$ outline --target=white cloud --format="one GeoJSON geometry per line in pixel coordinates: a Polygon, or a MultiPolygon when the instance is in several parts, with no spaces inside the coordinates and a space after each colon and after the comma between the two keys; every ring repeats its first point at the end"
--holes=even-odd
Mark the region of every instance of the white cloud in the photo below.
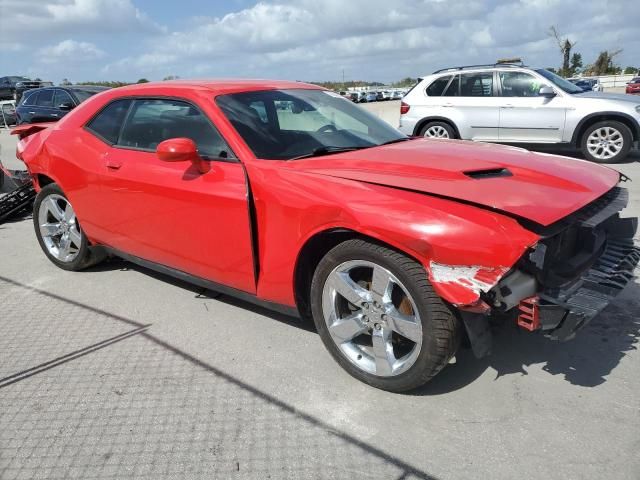
{"type": "Polygon", "coordinates": [[[60,32],[65,34],[85,32],[94,33],[100,32],[104,33],[120,31],[125,31],[134,27],[148,31],[160,30],[160,27],[152,22],[147,15],[134,6],[131,0],[0,0],[2,13],[0,24],[3,36],[11,37],[18,36],[26,41],[31,37],[36,39],[43,38],[60,32]]]}
{"type": "MultiPolygon", "coordinates": [[[[199,17],[190,28],[174,31],[163,38],[155,39],[142,54],[131,56],[108,65],[105,71],[116,72],[138,67],[148,76],[176,73],[183,75],[243,75],[262,70],[262,75],[296,78],[337,78],[339,70],[346,66],[352,77],[391,79],[408,74],[417,75],[452,64],[493,62],[499,57],[525,55],[528,62],[544,66],[555,65],[560,61],[557,49],[547,32],[553,23],[586,47],[585,57],[595,56],[598,49],[615,48],[616,45],[599,44],[603,30],[621,32],[625,14],[615,0],[608,2],[607,6],[586,4],[580,0],[522,0],[506,3],[493,0],[449,1],[409,0],[398,2],[375,0],[358,1],[328,0],[321,2],[314,0],[260,2],[251,7],[216,18],[199,17]]],[[[636,36],[623,34],[616,40],[623,46],[636,36]]]]}
{"type": "Polygon", "coordinates": [[[67,39],[55,45],[42,48],[38,52],[38,56],[41,62],[46,63],[55,63],[62,62],[75,63],[90,62],[105,57],[106,53],[91,43],[87,42],[83,42],[67,39]]]}
{"type": "MultiPolygon", "coordinates": [[[[32,51],[37,61],[44,45],[74,41],[76,51],[82,43],[88,43],[107,55],[92,55],[87,49],[82,58],[94,58],[95,62],[50,65],[47,75],[94,77],[135,80],[139,77],[160,78],[173,73],[182,77],[249,76],[318,80],[341,78],[343,68],[347,79],[392,80],[410,75],[415,76],[452,65],[491,62],[504,57],[523,56],[527,63],[538,66],[558,66],[561,60],[557,46],[547,33],[552,24],[578,44],[575,51],[582,53],[584,62],[592,62],[601,50],[621,48],[626,49],[617,59],[624,66],[638,61],[640,10],[629,9],[626,0],[610,0],[598,3],[575,0],[407,0],[392,2],[385,0],[262,0],[249,7],[218,16],[189,17],[188,11],[174,21],[172,28],[158,26],[152,19],[153,11],[142,12],[135,4],[138,0],[0,0],[3,12],[0,23],[3,38],[16,42],[12,48],[22,48],[21,54],[9,57],[24,59],[20,65],[26,70],[35,66],[29,60],[32,51]]],[[[226,1],[229,10],[239,3],[226,1]]],[[[158,11],[166,5],[158,2],[158,11]]]]}

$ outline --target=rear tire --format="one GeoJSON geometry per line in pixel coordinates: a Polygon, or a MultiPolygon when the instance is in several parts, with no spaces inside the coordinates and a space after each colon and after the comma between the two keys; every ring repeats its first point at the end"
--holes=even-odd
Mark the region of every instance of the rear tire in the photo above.
{"type": "Polygon", "coordinates": [[[448,123],[441,121],[433,121],[426,124],[420,131],[420,136],[430,138],[434,138],[455,139],[456,137],[455,130],[448,123]]]}
{"type": "Polygon", "coordinates": [[[433,290],[422,265],[402,254],[386,247],[362,240],[348,240],[331,249],[319,263],[313,277],[311,289],[311,305],[314,322],[323,342],[335,360],[352,376],[374,387],[394,392],[402,392],[414,389],[426,383],[448,364],[459,346],[462,331],[459,320],[433,290]],[[385,290],[383,295],[375,291],[385,290]]]}
{"type": "Polygon", "coordinates": [[[617,163],[625,159],[631,149],[633,138],[631,131],[625,124],[617,121],[608,120],[595,123],[587,128],[583,134],[581,140],[581,151],[587,160],[598,163],[617,163]]]}
{"type": "Polygon", "coordinates": [[[90,247],[86,236],[82,230],[69,200],[57,184],[51,183],[42,188],[36,197],[34,204],[33,215],[34,229],[39,243],[46,256],[53,263],[64,270],[77,271],[87,268],[103,260],[106,256],[102,249],[95,247],[90,247]]]}

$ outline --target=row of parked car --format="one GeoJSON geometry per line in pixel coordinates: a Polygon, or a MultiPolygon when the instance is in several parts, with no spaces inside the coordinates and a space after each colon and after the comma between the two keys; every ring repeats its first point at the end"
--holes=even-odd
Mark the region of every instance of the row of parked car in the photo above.
{"type": "Polygon", "coordinates": [[[355,103],[364,103],[380,101],[399,100],[403,97],[407,90],[399,90],[364,91],[356,92],[349,92],[343,91],[339,92],[341,96],[355,103]]]}
{"type": "Polygon", "coordinates": [[[52,82],[32,81],[24,77],[13,76],[9,77],[0,77],[0,126],[6,127],[17,124],[41,122],[57,121],[85,100],[95,94],[108,89],[107,87],[83,85],[53,86],[52,82]]]}

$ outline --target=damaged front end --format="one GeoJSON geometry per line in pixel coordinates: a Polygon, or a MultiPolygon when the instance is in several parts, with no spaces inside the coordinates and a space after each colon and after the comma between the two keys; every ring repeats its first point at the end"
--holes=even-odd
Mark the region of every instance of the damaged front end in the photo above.
{"type": "Polygon", "coordinates": [[[621,218],[619,212],[628,204],[628,193],[626,189],[615,187],[602,197],[564,220],[553,228],[561,230],[545,238],[520,262],[520,268],[534,278],[540,287],[533,298],[525,299],[520,303],[519,325],[529,330],[541,330],[552,339],[563,341],[574,337],[575,333],[606,307],[610,302],[633,278],[633,272],[640,259],[640,250],[633,242],[638,226],[638,218],[621,218]]]}
{"type": "Polygon", "coordinates": [[[490,353],[492,341],[490,319],[514,316],[519,326],[529,331],[539,331],[552,339],[562,341],[572,339],[577,331],[603,310],[633,277],[634,269],[640,261],[640,249],[633,243],[638,226],[638,218],[621,218],[619,212],[628,205],[628,192],[625,188],[614,187],[602,196],[574,213],[547,227],[529,224],[523,226],[540,236],[540,240],[525,252],[512,268],[454,267],[431,262],[431,280],[453,289],[467,290],[469,297],[469,303],[455,305],[459,310],[475,355],[481,357],[490,353]]]}

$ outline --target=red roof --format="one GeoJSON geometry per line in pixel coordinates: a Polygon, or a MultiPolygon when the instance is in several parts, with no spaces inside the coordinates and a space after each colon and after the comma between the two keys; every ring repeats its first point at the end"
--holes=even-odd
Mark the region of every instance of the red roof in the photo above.
{"type": "Polygon", "coordinates": [[[118,91],[127,90],[141,90],[162,88],[165,89],[196,89],[209,90],[219,94],[224,94],[236,92],[281,89],[321,89],[324,88],[316,85],[293,81],[261,79],[218,79],[184,80],[180,79],[167,81],[136,84],[118,88],[118,91]]]}

